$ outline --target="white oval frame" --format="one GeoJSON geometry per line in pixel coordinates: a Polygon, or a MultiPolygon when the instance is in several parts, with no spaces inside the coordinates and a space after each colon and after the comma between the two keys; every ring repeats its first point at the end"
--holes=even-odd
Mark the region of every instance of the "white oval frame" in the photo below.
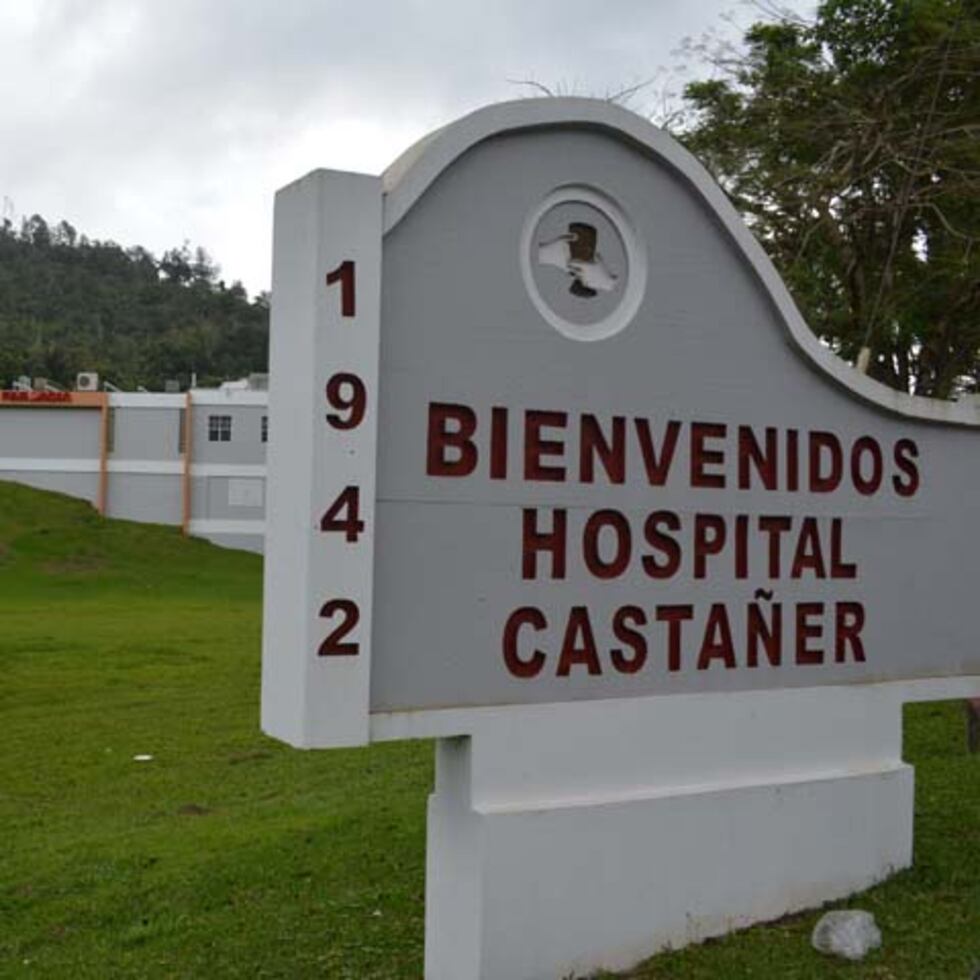
{"type": "Polygon", "coordinates": [[[564,336],[577,341],[592,342],[608,338],[624,330],[635,318],[645,293],[647,276],[647,256],[645,244],[626,214],[614,199],[600,190],[584,185],[571,184],[557,187],[545,197],[526,219],[520,235],[520,267],[526,290],[536,309],[546,322],[564,336]],[[568,203],[582,203],[599,211],[613,225],[620,237],[627,260],[627,278],[625,290],[618,306],[605,318],[595,323],[581,324],[567,320],[557,314],[541,295],[534,277],[531,261],[532,246],[534,233],[542,217],[554,207],[568,203]]]}

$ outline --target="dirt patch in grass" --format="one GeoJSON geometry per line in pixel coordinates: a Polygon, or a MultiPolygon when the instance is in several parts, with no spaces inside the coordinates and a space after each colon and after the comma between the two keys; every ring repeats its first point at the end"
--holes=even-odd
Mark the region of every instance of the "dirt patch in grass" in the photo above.
{"type": "Polygon", "coordinates": [[[184,816],[203,816],[208,814],[212,811],[204,806],[194,803],[183,804],[178,810],[177,813],[184,816]]]}
{"type": "Polygon", "coordinates": [[[46,562],[41,566],[44,573],[51,575],[74,574],[91,574],[101,571],[108,565],[105,559],[93,556],[80,556],[71,556],[46,562]]]}
{"type": "Polygon", "coordinates": [[[229,764],[233,765],[270,758],[271,754],[268,752],[258,750],[235,753],[229,756],[228,760],[229,764]]]}

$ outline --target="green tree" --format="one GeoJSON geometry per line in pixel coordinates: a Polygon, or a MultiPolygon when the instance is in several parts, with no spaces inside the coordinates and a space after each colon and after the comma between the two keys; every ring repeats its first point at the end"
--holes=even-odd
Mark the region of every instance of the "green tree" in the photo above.
{"type": "Polygon", "coordinates": [[[687,85],[678,135],[721,183],[781,272],[810,326],[834,350],[882,382],[904,391],[943,398],[980,389],[980,6],[973,0],[824,0],[811,23],[783,16],[748,29],[744,49],[713,54],[716,78],[687,85]]]}
{"type": "Polygon", "coordinates": [[[22,222],[19,231],[6,219],[0,223],[0,387],[20,375],[43,376],[67,387],[81,370],[95,370],[123,388],[160,388],[169,377],[188,381],[192,372],[215,382],[266,369],[269,305],[264,295],[251,302],[240,282],[229,286],[217,279],[218,267],[201,247],[193,251],[187,243],[166,253],[160,261],[140,245],[125,249],[112,242],[91,241],[65,221],[53,226],[37,214],[22,222]]]}

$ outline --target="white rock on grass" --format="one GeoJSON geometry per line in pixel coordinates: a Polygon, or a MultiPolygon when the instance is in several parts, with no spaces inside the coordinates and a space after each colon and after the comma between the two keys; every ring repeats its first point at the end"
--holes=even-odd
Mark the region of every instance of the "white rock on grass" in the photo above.
{"type": "Polygon", "coordinates": [[[881,946],[882,940],[881,933],[871,913],[860,910],[841,910],[829,912],[822,916],[814,928],[811,939],[813,947],[819,952],[831,955],[836,955],[854,961],[863,959],[868,952],[881,946]]]}

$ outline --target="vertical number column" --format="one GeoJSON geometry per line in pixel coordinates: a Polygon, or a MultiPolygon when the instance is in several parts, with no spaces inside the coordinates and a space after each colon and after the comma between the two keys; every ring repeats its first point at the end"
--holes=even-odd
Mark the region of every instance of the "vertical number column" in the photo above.
{"type": "Polygon", "coordinates": [[[382,190],[379,178],[319,170],[279,191],[276,200],[270,352],[270,437],[267,460],[268,477],[263,644],[262,723],[266,732],[299,746],[319,748],[368,742],[373,572],[382,220],[382,190]]]}
{"type": "MultiPolygon", "coordinates": [[[[362,182],[347,190],[341,203],[331,194],[320,251],[319,322],[317,349],[318,402],[314,410],[315,435],[311,562],[312,580],[318,588],[310,611],[314,617],[312,641],[307,653],[317,702],[312,708],[318,727],[333,741],[340,717],[349,733],[359,732],[359,741],[368,741],[370,660],[374,546],[375,471],[377,451],[377,392],[380,323],[381,225],[380,197],[373,178],[359,178],[362,182]],[[342,219],[361,191],[367,191],[373,205],[350,223],[342,219]]],[[[340,181],[358,179],[339,174],[331,176],[340,181]]]]}

